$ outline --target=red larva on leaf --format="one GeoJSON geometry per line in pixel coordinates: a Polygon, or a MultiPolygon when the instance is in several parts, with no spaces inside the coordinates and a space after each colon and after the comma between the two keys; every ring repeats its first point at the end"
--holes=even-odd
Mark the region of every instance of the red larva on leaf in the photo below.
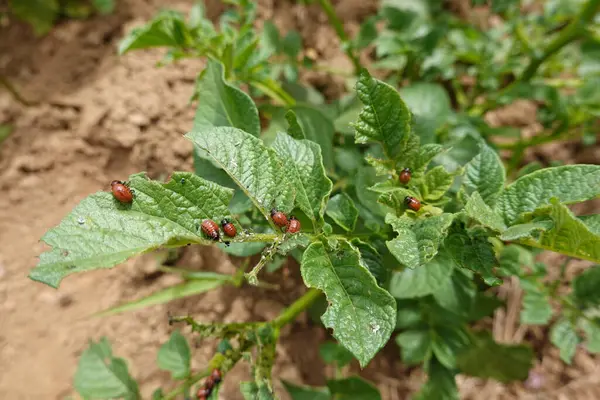
{"type": "Polygon", "coordinates": [[[211,389],[204,386],[202,386],[197,392],[197,399],[200,400],[206,400],[210,395],[212,390],[211,389]]]}
{"type": "Polygon", "coordinates": [[[404,200],[407,207],[416,212],[420,210],[421,204],[419,200],[415,198],[410,196],[406,196],[404,200]]]}
{"type": "Polygon", "coordinates": [[[131,203],[133,199],[133,192],[128,185],[123,182],[114,179],[111,183],[111,188],[113,196],[121,203],[131,203]]]}
{"type": "Polygon", "coordinates": [[[300,231],[301,227],[301,223],[300,222],[296,217],[292,216],[291,215],[289,222],[287,226],[287,232],[291,234],[294,234],[300,231]]]}
{"type": "Polygon", "coordinates": [[[410,168],[405,168],[400,172],[399,177],[399,179],[400,183],[405,184],[406,184],[410,181],[411,177],[411,172],[410,168]]]}
{"type": "Polygon", "coordinates": [[[202,221],[201,228],[202,232],[208,237],[213,240],[217,241],[220,239],[219,228],[217,224],[212,220],[210,219],[206,219],[202,221]]]}
{"type": "Polygon", "coordinates": [[[222,219],[221,224],[222,228],[226,236],[231,237],[235,237],[237,233],[237,231],[235,225],[227,220],[228,219],[222,219]]]}
{"type": "Polygon", "coordinates": [[[222,377],[221,373],[219,369],[214,369],[212,372],[210,377],[211,377],[215,385],[219,384],[221,382],[222,378],[222,377]]]}
{"type": "Polygon", "coordinates": [[[282,212],[275,210],[277,209],[272,209],[271,212],[271,217],[276,226],[283,227],[284,227],[288,225],[288,220],[286,215],[282,212]]]}

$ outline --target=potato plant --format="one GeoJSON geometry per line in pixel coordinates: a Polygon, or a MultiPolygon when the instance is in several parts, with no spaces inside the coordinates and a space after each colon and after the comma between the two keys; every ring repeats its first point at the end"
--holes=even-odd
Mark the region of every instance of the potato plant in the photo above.
{"type": "Polygon", "coordinates": [[[115,4],[114,0],[8,0],[9,13],[28,23],[37,35],[47,34],[59,18],[63,17],[80,19],[86,18],[95,13],[102,15],[109,14],[113,11],[115,4]]]}
{"type": "MultiPolygon", "coordinates": [[[[422,366],[429,378],[414,398],[421,399],[459,399],[455,376],[461,374],[507,382],[526,379],[535,355],[529,345],[503,345],[475,324],[504,305],[493,293],[506,277],[517,276],[525,292],[521,322],[528,324],[551,324],[550,339],[568,364],[582,340],[590,352],[600,352],[600,321],[594,311],[599,302],[600,268],[591,267],[573,281],[570,295],[557,295],[560,281],[544,282],[546,266],[534,260],[538,251],[547,250],[594,262],[600,262],[600,215],[575,215],[568,206],[600,196],[600,165],[520,166],[526,147],[565,137],[564,129],[595,126],[599,103],[592,97],[583,102],[579,91],[567,99],[550,81],[559,63],[548,61],[561,49],[573,51],[582,75],[580,90],[588,91],[590,56],[579,49],[598,39],[594,20],[600,2],[590,0],[568,14],[546,47],[527,53],[522,30],[536,32],[546,21],[529,24],[529,14],[508,25],[511,48],[499,53],[509,61],[501,68],[483,55],[500,51],[505,39],[483,40],[475,29],[452,19],[441,24],[433,8],[408,9],[398,2],[385,2],[379,15],[367,19],[356,38],[348,38],[328,1],[320,1],[356,68],[352,93],[328,105],[316,90],[299,84],[298,75],[315,65],[302,58],[301,43],[293,33],[282,38],[271,24],[259,35],[254,28],[254,3],[240,0],[221,18],[219,29],[205,17],[197,4],[188,18],[166,11],[122,40],[120,51],[167,46],[166,62],[186,57],[207,57],[193,97],[198,103],[194,122],[186,137],[194,147],[195,172],[174,171],[165,182],[150,179],[145,173],[131,175],[125,184],[133,191],[133,198],[104,191],[90,195],[42,238],[52,249],[42,255],[29,277],[56,288],[70,274],[116,266],[131,257],[159,249],[171,250],[188,245],[216,245],[234,256],[262,255],[248,273],[245,264],[233,275],[159,267],[185,278],[179,285],[101,312],[104,316],[200,293],[225,285],[266,285],[261,276],[277,269],[289,255],[298,261],[306,292],[272,321],[226,323],[196,320],[192,315],[171,316],[168,323],[190,326],[194,335],[222,339],[207,367],[196,372],[190,369],[191,349],[178,330],[158,351],[158,367],[170,371],[178,385],[155,391],[154,399],[215,398],[234,364],[243,360],[252,365],[252,379],[239,385],[245,399],[276,399],[271,372],[280,329],[325,298],[320,320],[338,342],[324,344],[320,351],[325,361],[342,367],[355,359],[364,368],[391,338],[397,343],[403,363],[422,366]],[[493,137],[504,133],[488,126],[482,116],[489,109],[532,93],[541,96],[540,118],[555,132],[531,138],[518,138],[505,149],[513,151],[508,175],[493,137]],[[386,83],[359,66],[357,53],[373,44],[381,58],[374,66],[386,70],[386,83]],[[237,231],[233,238],[205,229],[206,220],[231,222],[237,231]],[[299,233],[278,225],[274,212],[296,217],[301,226],[299,233]],[[388,23],[380,33],[374,23],[383,17],[388,23]],[[397,91],[398,78],[412,82],[397,91]],[[466,75],[474,77],[474,85],[461,83],[466,75]],[[270,121],[264,129],[259,115],[270,121]],[[557,316],[552,303],[561,305],[557,316]]],[[[83,398],[140,398],[139,389],[124,360],[113,355],[107,339],[92,343],[81,357],[74,386],[83,398]]],[[[381,398],[375,387],[357,376],[335,376],[323,387],[306,387],[297,382],[283,383],[292,399],[381,398]]],[[[492,2],[498,13],[515,17],[517,2],[492,2]]]]}

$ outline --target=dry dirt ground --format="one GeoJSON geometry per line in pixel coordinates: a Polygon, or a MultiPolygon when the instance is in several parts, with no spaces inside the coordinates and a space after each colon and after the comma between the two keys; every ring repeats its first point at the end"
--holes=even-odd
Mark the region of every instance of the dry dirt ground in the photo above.
{"type": "MultiPolygon", "coordinates": [[[[178,278],[154,273],[155,258],[145,255],[117,268],[70,276],[57,291],[26,278],[45,246],[38,239],[88,194],[106,189],[110,180],[126,178],[131,172],[146,171],[154,179],[176,170],[192,170],[191,144],[181,136],[191,127],[194,109],[188,102],[201,61],[187,61],[163,68],[154,68],[161,52],[135,52],[123,57],[116,56],[116,43],[129,28],[150,18],[165,3],[157,0],[123,0],[113,15],[82,21],[63,21],[45,38],[35,39],[24,25],[13,24],[0,28],[0,70],[34,105],[27,107],[17,104],[7,92],[0,92],[0,122],[15,125],[15,132],[0,145],[0,341],[0,400],[63,399],[73,396],[72,381],[78,358],[90,339],[108,336],[116,354],[129,360],[130,370],[141,385],[143,397],[148,399],[153,389],[168,382],[168,374],[158,371],[155,364],[156,351],[174,329],[167,324],[167,313],[190,314],[200,321],[243,321],[271,319],[303,291],[295,265],[289,265],[290,277],[278,274],[273,278],[285,288],[280,291],[224,288],[203,295],[108,318],[88,318],[91,314],[124,301],[134,299],[175,283],[178,278]]],[[[572,367],[565,367],[547,343],[547,331],[518,326],[519,290],[515,282],[508,282],[500,289],[510,305],[491,321],[498,339],[509,341],[534,340],[540,364],[528,382],[507,386],[475,379],[459,379],[464,399],[522,398],[584,398],[588,387],[595,387],[599,377],[597,361],[580,349],[572,367]]],[[[304,316],[283,331],[273,376],[299,383],[320,385],[331,372],[318,358],[316,348],[328,335],[304,316]]],[[[302,33],[306,44],[316,50],[323,62],[342,69],[349,66],[324,15],[314,6],[307,9],[290,1],[261,0],[260,19],[274,19],[280,28],[293,27],[302,33]]],[[[421,385],[423,373],[401,366],[396,345],[390,344],[361,374],[379,385],[384,399],[404,399],[421,385]]],[[[187,248],[180,264],[193,268],[231,273],[240,262],[210,248],[187,248]]],[[[353,32],[361,18],[375,9],[375,1],[339,0],[336,8],[353,32]]],[[[248,367],[240,363],[228,376],[221,391],[220,399],[240,399],[237,382],[247,378],[248,367]]],[[[215,342],[196,343],[192,366],[200,369],[214,352],[215,342]]],[[[169,7],[186,11],[191,1],[170,2],[169,7]]],[[[221,9],[215,0],[208,7],[214,16],[221,9]]],[[[325,77],[317,75],[307,77],[322,86],[325,77]]],[[[577,272],[583,264],[571,263],[569,273],[577,272]]],[[[590,398],[600,398],[600,393],[589,392],[590,398]]],[[[549,259],[550,264],[558,265],[560,258],[549,259]]],[[[280,383],[276,382],[278,393],[282,394],[280,383]]],[[[564,158],[573,162],[570,152],[564,158]]],[[[325,90],[336,90],[331,84],[325,90]]]]}

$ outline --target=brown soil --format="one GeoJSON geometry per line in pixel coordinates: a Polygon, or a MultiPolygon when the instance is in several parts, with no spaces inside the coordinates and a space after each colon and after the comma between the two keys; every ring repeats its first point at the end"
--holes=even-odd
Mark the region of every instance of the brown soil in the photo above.
{"type": "MultiPolygon", "coordinates": [[[[130,370],[139,382],[144,398],[149,398],[153,389],[168,382],[168,375],[155,367],[156,351],[174,328],[167,325],[167,314],[189,314],[201,321],[243,321],[271,319],[303,291],[295,263],[288,266],[291,276],[274,275],[273,280],[284,286],[282,291],[225,288],[191,298],[108,318],[89,318],[91,314],[127,300],[137,298],[177,282],[175,276],[153,273],[157,260],[152,256],[138,257],[114,269],[70,276],[57,291],[26,278],[40,253],[47,248],[38,239],[88,194],[107,189],[108,182],[141,170],[158,179],[175,170],[192,170],[191,144],[181,136],[191,127],[194,110],[188,103],[196,76],[203,66],[199,60],[189,60],[162,68],[154,67],[161,56],[161,51],[135,52],[120,58],[114,52],[119,38],[134,25],[145,21],[164,5],[158,0],[123,0],[113,15],[82,21],[64,21],[43,39],[33,38],[27,27],[16,23],[0,28],[0,71],[35,105],[28,107],[17,104],[6,91],[0,92],[0,122],[15,125],[14,133],[0,145],[0,299],[0,399],[63,399],[74,394],[72,379],[78,358],[90,339],[108,336],[116,354],[129,360],[130,370]]],[[[536,383],[506,385],[469,378],[459,380],[465,399],[514,398],[537,394],[545,398],[571,398],[572,391],[598,383],[597,363],[580,348],[573,366],[566,368],[546,342],[539,349],[540,365],[536,383]]],[[[319,359],[316,348],[328,335],[304,315],[283,331],[273,376],[299,383],[322,385],[331,372],[319,359]]],[[[259,18],[273,20],[282,30],[292,26],[302,32],[306,46],[314,49],[323,63],[335,68],[350,68],[323,13],[316,6],[306,8],[289,1],[261,0],[259,18]]],[[[361,374],[379,384],[384,399],[405,399],[425,378],[419,370],[408,370],[399,362],[398,349],[391,343],[361,374]]],[[[518,286],[508,282],[502,289],[509,300],[509,308],[493,320],[500,340],[515,341],[545,336],[543,331],[518,325],[518,286]]],[[[241,260],[231,259],[213,248],[187,248],[179,264],[198,269],[232,272],[241,260]]],[[[361,19],[375,9],[376,1],[340,0],[336,4],[350,31],[355,32],[361,19]]],[[[248,378],[248,366],[241,362],[225,380],[220,399],[239,399],[238,381],[248,378]]],[[[194,351],[193,368],[202,368],[214,352],[215,342],[198,343],[194,351]]],[[[308,74],[305,79],[325,88],[328,96],[336,95],[344,86],[320,74],[308,74]]],[[[182,0],[168,6],[185,11],[191,3],[182,0]]],[[[220,10],[219,1],[210,1],[209,10],[213,16],[220,10]]],[[[281,384],[275,380],[278,393],[282,394],[281,384]]],[[[549,264],[558,266],[557,256],[549,264]]]]}

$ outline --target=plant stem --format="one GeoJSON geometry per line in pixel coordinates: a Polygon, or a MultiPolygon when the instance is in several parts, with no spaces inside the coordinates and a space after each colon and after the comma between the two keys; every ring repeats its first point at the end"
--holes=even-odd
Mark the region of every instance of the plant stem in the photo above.
{"type": "Polygon", "coordinates": [[[584,31],[586,24],[592,20],[600,7],[600,0],[588,0],[575,19],[570,22],[561,32],[546,48],[540,56],[534,56],[518,80],[521,82],[527,82],[534,76],[542,63],[565,46],[575,40],[579,38],[584,31]]]}
{"type": "MultiPolygon", "coordinates": [[[[289,306],[274,320],[270,322],[263,323],[263,325],[270,324],[277,330],[294,321],[297,316],[308,308],[319,296],[322,293],[316,289],[309,289],[308,291],[289,306]]],[[[164,396],[164,400],[174,399],[178,395],[184,392],[186,387],[190,387],[204,378],[210,375],[211,371],[216,368],[220,369],[225,360],[223,354],[217,352],[208,363],[208,367],[196,374],[192,375],[182,384],[164,396]]],[[[240,346],[227,361],[228,371],[242,358],[243,354],[251,349],[256,344],[251,341],[244,341],[240,346]]]]}
{"type": "Polygon", "coordinates": [[[329,0],[319,0],[319,3],[326,14],[328,18],[329,22],[335,30],[342,44],[342,47],[347,56],[349,57],[354,67],[354,71],[355,75],[358,75],[361,69],[360,61],[359,61],[358,57],[354,52],[353,46],[344,30],[343,25],[341,21],[336,14],[333,6],[329,0]]]}
{"type": "Polygon", "coordinates": [[[321,295],[321,291],[313,288],[308,290],[304,295],[299,298],[282,312],[272,323],[274,327],[281,328],[287,324],[291,322],[302,312],[306,309],[321,295]]]}

